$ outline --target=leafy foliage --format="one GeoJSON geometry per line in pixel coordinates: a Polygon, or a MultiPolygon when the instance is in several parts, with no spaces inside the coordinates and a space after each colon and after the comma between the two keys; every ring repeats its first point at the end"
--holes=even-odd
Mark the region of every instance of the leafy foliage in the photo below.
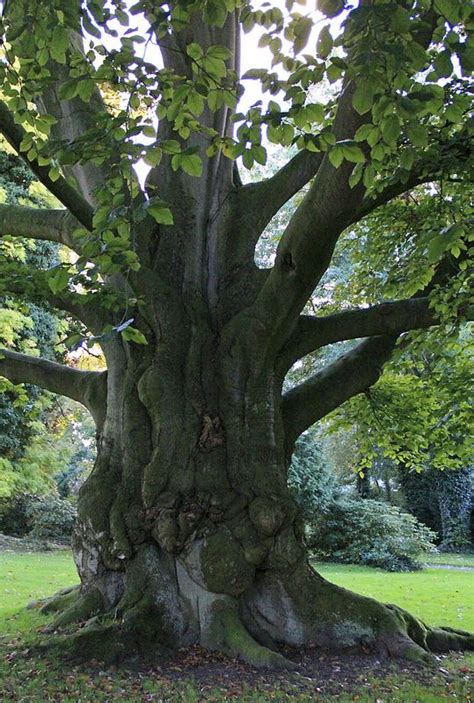
{"type": "Polygon", "coordinates": [[[308,544],[318,558],[380,567],[390,571],[408,571],[420,568],[420,560],[426,553],[434,550],[435,534],[428,528],[420,523],[412,516],[393,506],[372,499],[358,500],[347,497],[341,497],[330,504],[326,511],[315,515],[308,531],[308,544]]]}
{"type": "Polygon", "coordinates": [[[29,504],[26,512],[30,527],[30,536],[39,539],[63,539],[71,536],[77,514],[77,510],[70,502],[52,494],[35,498],[29,504]]]}

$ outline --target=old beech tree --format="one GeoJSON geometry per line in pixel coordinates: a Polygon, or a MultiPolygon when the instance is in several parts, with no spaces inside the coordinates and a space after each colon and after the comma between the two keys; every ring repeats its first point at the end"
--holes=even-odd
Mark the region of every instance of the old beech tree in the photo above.
{"type": "MultiPolygon", "coordinates": [[[[279,644],[356,647],[423,660],[429,652],[473,646],[474,639],[465,632],[429,627],[397,607],[382,604],[329,584],[307,565],[300,517],[285,480],[294,442],[303,431],[351,397],[374,384],[405,331],[435,325],[449,307],[459,319],[466,315],[462,299],[468,268],[468,237],[463,222],[431,239],[420,226],[418,246],[427,248],[430,264],[407,295],[367,307],[322,315],[304,308],[328,267],[339,235],[389,201],[421,185],[462,180],[469,171],[468,78],[473,56],[467,37],[469,4],[454,0],[365,1],[344,6],[342,0],[321,0],[320,6],[279,2],[255,7],[246,0],[108,0],[10,0],[2,3],[2,31],[0,131],[59,202],[58,209],[43,210],[0,204],[0,235],[56,241],[68,253],[55,269],[35,271],[2,263],[2,295],[41,300],[64,312],[79,326],[70,343],[100,343],[108,367],[102,372],[89,372],[4,349],[0,372],[12,384],[27,382],[80,401],[90,410],[97,426],[97,461],[81,492],[73,550],[82,585],[47,604],[58,612],[51,641],[77,654],[110,658],[132,653],[166,652],[195,642],[236,655],[258,665],[289,664],[276,650],[279,644]],[[298,359],[327,344],[360,338],[354,349],[285,393],[282,381],[298,359]],[[273,266],[265,271],[255,265],[255,244],[276,213],[299,191],[303,192],[279,242],[273,266]],[[266,139],[288,148],[288,163],[271,177],[244,185],[238,171],[266,161],[266,139]],[[274,61],[271,69],[260,68],[260,57],[244,77],[240,72],[240,56],[253,50],[244,33],[251,30],[274,61]],[[142,188],[133,167],[142,159],[151,167],[142,188]],[[244,87],[251,85],[261,98],[249,108],[244,87]],[[434,291],[444,302],[429,306],[434,291]]],[[[396,257],[405,245],[402,235],[396,251],[387,247],[386,257],[396,257]]]]}

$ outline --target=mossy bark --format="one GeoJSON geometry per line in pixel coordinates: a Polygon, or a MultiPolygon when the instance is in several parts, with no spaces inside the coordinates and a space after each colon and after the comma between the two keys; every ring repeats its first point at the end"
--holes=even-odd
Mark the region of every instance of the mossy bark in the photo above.
{"type": "MultiPolygon", "coordinates": [[[[114,333],[99,336],[107,363],[106,384],[88,404],[97,411],[98,456],[93,472],[81,490],[73,550],[81,582],[80,596],[67,606],[50,629],[60,631],[48,642],[76,655],[115,659],[125,655],[149,656],[198,642],[262,666],[285,663],[274,648],[283,643],[340,647],[364,646],[402,655],[429,646],[427,638],[413,638],[407,615],[334,587],[312,573],[306,561],[302,519],[286,485],[292,442],[308,425],[378,378],[382,362],[390,356],[397,336],[375,337],[359,352],[359,347],[303,390],[304,413],[294,413],[298,392],[285,404],[282,391],[284,377],[294,359],[288,345],[297,330],[301,309],[329,261],[338,231],[346,227],[357,189],[351,189],[336,223],[322,188],[316,197],[323,205],[318,223],[322,256],[310,258],[292,240],[278,254],[270,277],[254,265],[255,244],[265,224],[252,188],[239,188],[234,183],[232,162],[220,153],[203,161],[202,177],[196,179],[170,169],[170,157],[165,156],[146,182],[148,195],[156,193],[171,206],[175,223],[162,229],[148,218],[137,225],[134,242],[142,266],[138,272],[130,271],[123,287],[131,290],[134,324],[146,337],[146,346],[127,342],[114,333]],[[74,630],[74,620],[88,623],[74,630]]],[[[235,18],[230,17],[222,28],[193,26],[193,38],[203,47],[236,42],[235,18]]],[[[201,119],[223,136],[231,132],[231,111],[224,107],[216,112],[205,110],[201,119]]],[[[165,52],[165,65],[178,61],[178,70],[193,73],[186,52],[165,52]]],[[[158,139],[174,137],[169,124],[160,120],[158,139]]],[[[296,218],[290,228],[295,234],[304,221],[296,218]]],[[[200,146],[200,135],[193,135],[188,145],[200,146]]],[[[310,207],[302,220],[316,217],[310,207]]],[[[123,320],[117,312],[116,327],[123,320]]]]}
{"type": "Polygon", "coordinates": [[[125,656],[147,657],[172,653],[176,648],[196,643],[240,657],[258,666],[292,666],[278,651],[279,645],[314,645],[334,649],[361,648],[386,654],[426,660],[428,651],[472,646],[473,640],[463,633],[429,628],[395,606],[386,606],[334,586],[313,572],[306,560],[301,516],[286,486],[287,462],[278,404],[279,386],[275,376],[255,382],[249,374],[237,389],[221,369],[226,369],[217,349],[213,357],[199,363],[212,366],[203,373],[212,379],[207,408],[196,403],[196,376],[183,374],[180,392],[171,404],[162,374],[141,358],[139,366],[128,361],[116,375],[109,372],[109,397],[116,397],[120,412],[112,404],[100,437],[96,467],[80,493],[79,518],[74,538],[74,553],[82,585],[79,593],[64,594],[44,608],[60,612],[48,631],[54,633],[47,646],[59,646],[60,652],[115,661],[125,656]],[[87,623],[77,630],[76,622],[87,623]]]}

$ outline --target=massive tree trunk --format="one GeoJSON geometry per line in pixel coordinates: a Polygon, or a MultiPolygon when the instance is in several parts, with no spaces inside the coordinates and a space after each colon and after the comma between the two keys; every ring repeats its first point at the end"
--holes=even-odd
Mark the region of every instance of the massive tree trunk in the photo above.
{"type": "Polygon", "coordinates": [[[78,522],[73,542],[74,555],[81,579],[81,589],[52,602],[46,609],[70,603],[50,629],[62,628],[76,621],[93,620],[67,639],[74,653],[111,659],[130,654],[168,653],[181,646],[197,643],[238,656],[257,665],[287,664],[275,649],[281,644],[300,645],[314,644],[334,649],[363,647],[386,654],[424,659],[424,649],[442,650],[466,645],[464,635],[429,628],[394,606],[386,606],[332,585],[310,569],[303,542],[303,523],[286,485],[287,458],[285,454],[279,401],[280,379],[272,370],[257,370],[248,344],[248,354],[238,340],[224,340],[188,319],[182,323],[179,343],[164,340],[138,358],[109,365],[107,417],[99,437],[96,467],[80,493],[78,522]]]}
{"type": "MultiPolygon", "coordinates": [[[[236,208],[242,208],[229,171],[211,189],[215,196],[207,209],[195,179],[175,177],[166,198],[176,204],[175,226],[159,240],[157,272],[166,285],[157,286],[134,323],[147,335],[148,346],[125,344],[117,339],[104,343],[107,366],[107,391],[95,403],[105,402],[105,416],[98,412],[98,454],[95,469],[80,492],[78,523],[72,545],[82,587],[45,606],[47,610],[68,605],[50,629],[63,628],[78,620],[90,623],[67,639],[75,652],[110,659],[131,653],[167,652],[194,643],[221,650],[258,665],[289,664],[277,651],[278,645],[318,645],[335,649],[362,647],[385,653],[423,659],[426,651],[465,646],[465,635],[429,628],[396,607],[383,605],[330,584],[310,568],[303,540],[303,521],[286,483],[292,446],[281,392],[285,368],[279,345],[272,343],[272,323],[250,311],[257,271],[252,260],[241,255],[241,268],[229,271],[229,254],[219,248],[231,239],[237,222],[244,228],[245,218],[236,219],[236,208]],[[178,207],[178,201],[194,203],[193,207],[178,207]],[[167,263],[167,251],[176,252],[167,263]]],[[[335,378],[335,388],[321,387],[325,402],[344,391],[335,378]]],[[[154,282],[142,271],[138,274],[148,287],[154,282]]]]}

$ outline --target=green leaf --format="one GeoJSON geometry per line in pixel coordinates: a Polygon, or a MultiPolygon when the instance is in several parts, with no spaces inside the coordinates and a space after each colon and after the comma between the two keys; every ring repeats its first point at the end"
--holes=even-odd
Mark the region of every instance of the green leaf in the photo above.
{"type": "Polygon", "coordinates": [[[321,30],[318,37],[316,48],[318,56],[323,59],[327,58],[331,52],[333,47],[333,39],[329,27],[329,25],[325,25],[321,30]]]}
{"type": "Polygon", "coordinates": [[[267,154],[266,150],[263,146],[259,145],[254,145],[250,148],[255,161],[261,165],[265,165],[267,160],[267,154]]]}
{"type": "Polygon", "coordinates": [[[200,177],[202,173],[202,167],[203,169],[202,161],[198,154],[181,154],[181,161],[180,166],[187,174],[191,176],[200,177]]]}
{"type": "Polygon", "coordinates": [[[59,178],[61,174],[59,169],[56,165],[49,170],[48,175],[52,182],[56,182],[59,178]]]}
{"type": "Polygon", "coordinates": [[[370,110],[372,106],[374,98],[374,87],[371,80],[363,80],[358,84],[352,99],[352,103],[355,110],[360,114],[364,114],[370,110]]]}
{"type": "Polygon", "coordinates": [[[144,158],[145,163],[152,167],[156,167],[161,161],[162,155],[162,149],[158,147],[154,146],[146,149],[145,153],[144,158]]]}
{"type": "Polygon", "coordinates": [[[330,150],[328,155],[330,163],[337,169],[341,165],[344,158],[343,151],[340,146],[336,145],[330,150]]]}
{"type": "Polygon", "coordinates": [[[451,105],[446,108],[444,113],[444,117],[451,122],[458,124],[462,123],[464,119],[464,116],[461,108],[455,105],[451,105]]]}
{"type": "Polygon", "coordinates": [[[452,75],[453,71],[453,66],[449,52],[445,50],[436,57],[434,61],[434,68],[439,78],[440,77],[448,77],[452,75]]]}
{"type": "Polygon", "coordinates": [[[253,167],[254,161],[253,155],[251,151],[252,150],[245,150],[242,156],[243,163],[244,165],[247,169],[251,169],[253,167]]]}
{"type": "Polygon", "coordinates": [[[147,207],[147,211],[150,216],[159,224],[168,225],[172,225],[174,221],[172,213],[169,207],[164,204],[152,204],[147,207]]]}
{"type": "Polygon", "coordinates": [[[363,166],[360,164],[356,164],[349,178],[349,186],[352,188],[359,183],[362,177],[363,173],[363,166]]]}
{"type": "Polygon", "coordinates": [[[295,55],[302,51],[304,49],[308,42],[313,25],[313,20],[309,17],[299,16],[293,25],[294,40],[293,43],[293,50],[295,55]]]}
{"type": "Polygon", "coordinates": [[[66,59],[66,52],[69,47],[69,37],[66,28],[59,25],[55,27],[49,47],[51,56],[57,63],[65,63],[66,59]]]}
{"type": "Polygon", "coordinates": [[[410,171],[414,162],[415,157],[415,153],[413,149],[409,148],[403,150],[400,157],[400,164],[403,169],[410,171]]]}
{"type": "Polygon", "coordinates": [[[69,100],[75,97],[77,93],[79,81],[76,79],[71,79],[64,82],[61,86],[59,90],[59,94],[61,98],[65,100],[69,100]]]}
{"type": "Polygon", "coordinates": [[[125,341],[133,342],[137,344],[145,345],[148,343],[146,337],[142,332],[135,328],[131,326],[127,326],[121,333],[122,337],[125,341]]]}
{"type": "Polygon", "coordinates": [[[206,55],[202,60],[202,65],[205,71],[215,78],[222,78],[226,76],[227,72],[226,66],[223,60],[214,58],[214,57],[206,55]]]}
{"type": "Polygon", "coordinates": [[[47,48],[42,48],[37,54],[37,61],[39,66],[44,66],[48,63],[49,57],[49,52],[47,48]]]}
{"type": "Polygon", "coordinates": [[[91,79],[86,78],[81,80],[78,84],[77,89],[77,94],[83,101],[87,103],[89,102],[96,87],[95,82],[91,79]]]}
{"type": "Polygon", "coordinates": [[[231,53],[228,48],[221,45],[211,45],[207,51],[207,55],[217,59],[223,60],[223,61],[227,60],[231,57],[231,53]]]}
{"type": "Polygon", "coordinates": [[[408,137],[414,146],[423,147],[428,144],[428,133],[426,127],[420,124],[412,123],[407,126],[407,131],[408,137]]]}
{"type": "Polygon", "coordinates": [[[193,59],[197,61],[197,60],[201,59],[203,55],[203,51],[199,44],[195,43],[190,43],[186,48],[186,53],[193,59]]]}
{"type": "Polygon", "coordinates": [[[362,150],[359,146],[353,145],[344,145],[344,143],[341,147],[344,158],[349,161],[355,163],[359,164],[365,162],[365,156],[362,150]]]}
{"type": "Polygon", "coordinates": [[[438,12],[452,25],[456,24],[460,20],[459,7],[459,3],[455,0],[435,0],[434,6],[437,12],[438,12]]]}
{"type": "Polygon", "coordinates": [[[51,269],[52,273],[48,273],[48,284],[52,292],[56,294],[62,291],[66,288],[69,281],[70,275],[68,268],[61,266],[51,269]]]}
{"type": "Polygon", "coordinates": [[[395,114],[391,114],[382,121],[380,127],[383,138],[386,144],[391,145],[395,144],[400,134],[401,130],[401,125],[399,117],[395,114]]]}
{"type": "Polygon", "coordinates": [[[178,154],[181,152],[181,148],[180,143],[176,140],[171,139],[169,140],[162,140],[159,144],[163,152],[174,154],[178,154]]]}
{"type": "Polygon", "coordinates": [[[187,105],[189,109],[195,116],[200,116],[204,109],[204,101],[202,96],[196,91],[192,91],[188,96],[187,101],[187,105]]]}

